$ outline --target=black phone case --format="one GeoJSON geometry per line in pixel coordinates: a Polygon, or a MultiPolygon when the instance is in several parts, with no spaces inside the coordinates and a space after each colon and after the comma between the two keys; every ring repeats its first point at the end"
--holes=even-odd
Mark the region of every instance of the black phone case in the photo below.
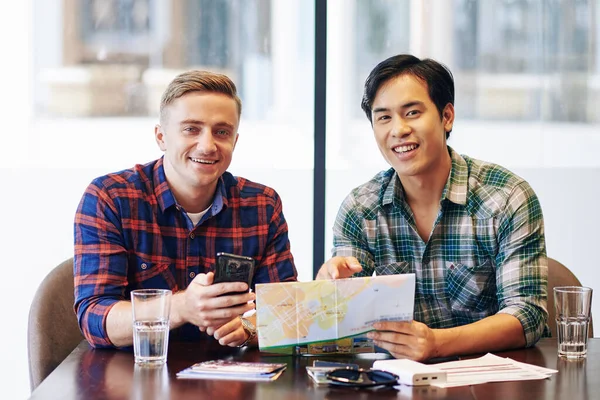
{"type": "MultiPolygon", "coordinates": [[[[251,287],[254,273],[255,261],[252,257],[241,256],[227,253],[217,253],[217,262],[215,268],[215,274],[213,283],[228,282],[243,282],[247,283],[249,288],[251,287]]],[[[228,293],[228,295],[235,294],[233,293],[228,293]]]]}

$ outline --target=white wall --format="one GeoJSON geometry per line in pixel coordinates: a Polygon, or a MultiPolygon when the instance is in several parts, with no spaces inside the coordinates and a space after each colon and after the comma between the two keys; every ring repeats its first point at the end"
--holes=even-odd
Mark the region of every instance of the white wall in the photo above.
{"type": "MultiPolygon", "coordinates": [[[[0,139],[3,151],[0,160],[0,176],[4,176],[9,171],[21,167],[27,158],[26,146],[31,105],[31,55],[32,49],[30,45],[31,33],[31,1],[23,1],[11,4],[11,14],[0,26],[0,46],[4,56],[0,68],[0,86],[4,94],[0,97],[0,108],[2,116],[0,139]]],[[[28,394],[27,356],[25,350],[26,317],[31,298],[32,284],[28,278],[34,275],[14,261],[20,259],[19,255],[12,252],[13,236],[23,232],[22,225],[14,221],[12,215],[19,212],[17,197],[10,202],[6,199],[13,190],[4,185],[2,180],[0,184],[0,208],[5,218],[0,218],[0,253],[3,257],[2,270],[3,290],[0,291],[0,303],[7,314],[0,330],[0,341],[5,346],[4,362],[0,363],[0,382],[6,390],[6,398],[25,398],[28,394]]],[[[35,273],[43,274],[48,270],[44,268],[35,273]]],[[[21,240],[26,241],[28,236],[22,236],[21,240]]],[[[36,232],[32,230],[26,233],[36,232]]]]}

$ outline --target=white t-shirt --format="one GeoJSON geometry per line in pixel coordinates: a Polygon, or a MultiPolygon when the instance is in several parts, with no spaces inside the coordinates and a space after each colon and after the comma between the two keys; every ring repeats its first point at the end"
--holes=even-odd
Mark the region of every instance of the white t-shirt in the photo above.
{"type": "Polygon", "coordinates": [[[198,213],[190,213],[188,212],[187,214],[192,221],[194,226],[196,226],[203,216],[209,211],[212,206],[212,203],[208,208],[198,213]]]}

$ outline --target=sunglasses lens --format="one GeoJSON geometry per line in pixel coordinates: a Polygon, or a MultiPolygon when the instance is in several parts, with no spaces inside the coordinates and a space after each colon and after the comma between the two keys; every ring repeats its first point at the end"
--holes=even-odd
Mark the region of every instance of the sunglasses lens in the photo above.
{"type": "Polygon", "coordinates": [[[371,371],[367,372],[367,374],[370,380],[377,383],[385,384],[394,382],[398,379],[397,378],[396,376],[390,373],[384,371],[380,371],[374,370],[376,371],[371,371]]]}
{"type": "Polygon", "coordinates": [[[342,378],[349,381],[355,381],[359,380],[361,373],[361,371],[353,369],[340,369],[329,372],[329,375],[336,378],[342,378]]]}
{"type": "Polygon", "coordinates": [[[327,376],[332,382],[342,384],[346,386],[362,386],[391,385],[396,383],[398,378],[396,375],[389,373],[385,371],[375,370],[340,369],[339,369],[328,372],[327,376]]]}

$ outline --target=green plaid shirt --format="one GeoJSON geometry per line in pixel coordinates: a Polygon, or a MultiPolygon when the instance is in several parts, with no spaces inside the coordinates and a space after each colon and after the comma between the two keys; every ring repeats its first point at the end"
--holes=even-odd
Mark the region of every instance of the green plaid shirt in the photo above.
{"type": "Polygon", "coordinates": [[[355,256],[364,267],[359,276],[411,273],[416,273],[415,312],[414,319],[434,328],[446,328],[464,325],[498,313],[514,315],[522,323],[528,347],[534,345],[542,335],[547,335],[547,264],[542,211],[537,197],[527,182],[502,167],[460,155],[448,147],[452,160],[451,173],[442,193],[440,210],[427,244],[418,235],[412,211],[405,200],[401,182],[393,169],[380,172],[370,181],[353,190],[341,205],[334,227],[334,243],[333,256],[355,256]]]}

